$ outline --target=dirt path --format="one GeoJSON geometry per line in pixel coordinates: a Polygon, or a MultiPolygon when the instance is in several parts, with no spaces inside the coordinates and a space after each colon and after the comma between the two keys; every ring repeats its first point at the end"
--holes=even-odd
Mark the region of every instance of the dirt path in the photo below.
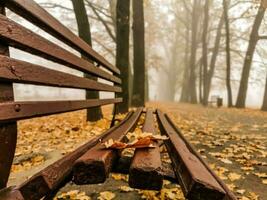
{"type": "MultiPolygon", "coordinates": [[[[266,183],[267,177],[267,113],[248,109],[244,110],[230,109],[203,108],[202,106],[170,103],[158,103],[154,102],[148,104],[148,106],[161,109],[169,114],[179,128],[206,160],[215,171],[228,185],[240,199],[245,200],[249,199],[254,200],[267,200],[267,187],[266,183]]],[[[52,162],[83,143],[94,135],[102,132],[109,126],[111,109],[110,107],[106,109],[106,118],[96,123],[85,123],[84,112],[76,112],[44,118],[24,121],[20,123],[20,129],[17,153],[10,180],[10,185],[17,184],[26,179],[38,170],[52,162]],[[62,138],[68,140],[62,146],[62,138]]],[[[131,200],[140,199],[184,199],[184,198],[178,185],[165,181],[164,188],[161,192],[153,191],[134,190],[128,187],[127,176],[119,174],[112,174],[108,180],[103,184],[80,186],[70,183],[60,190],[58,195],[64,194],[58,199],[108,199],[112,197],[115,199],[127,199],[131,200]]],[[[165,163],[168,160],[163,159],[165,163]]]]}

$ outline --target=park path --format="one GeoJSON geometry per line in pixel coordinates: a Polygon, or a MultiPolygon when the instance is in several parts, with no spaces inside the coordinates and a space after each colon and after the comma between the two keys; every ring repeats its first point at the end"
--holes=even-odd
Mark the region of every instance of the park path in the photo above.
{"type": "Polygon", "coordinates": [[[199,105],[168,103],[158,103],[154,102],[147,105],[161,109],[169,114],[178,127],[181,129],[186,138],[190,141],[206,160],[215,171],[238,196],[243,196],[243,199],[258,199],[267,200],[267,113],[257,110],[251,109],[219,108],[205,108],[199,105]]]}
{"type": "MultiPolygon", "coordinates": [[[[195,147],[214,170],[221,177],[240,199],[245,200],[249,199],[254,200],[267,200],[267,117],[267,113],[251,109],[205,108],[199,105],[195,105],[175,103],[165,103],[151,102],[146,105],[149,107],[159,108],[168,113],[175,123],[182,131],[185,136],[195,147]]],[[[111,118],[111,107],[109,106],[104,109],[106,118],[95,123],[85,123],[85,111],[75,112],[36,119],[23,121],[19,123],[19,130],[18,147],[9,184],[14,185],[28,178],[35,172],[43,168],[95,135],[99,134],[108,128],[111,118]],[[66,142],[62,143],[63,138],[66,142]]],[[[153,191],[134,190],[128,187],[127,180],[127,176],[119,174],[111,174],[110,178],[103,184],[80,186],[70,183],[59,191],[60,199],[68,199],[71,195],[72,199],[113,199],[149,199],[184,199],[179,186],[175,184],[165,181],[163,190],[159,192],[153,191]]],[[[169,162],[168,158],[162,156],[164,162],[169,162]]]]}

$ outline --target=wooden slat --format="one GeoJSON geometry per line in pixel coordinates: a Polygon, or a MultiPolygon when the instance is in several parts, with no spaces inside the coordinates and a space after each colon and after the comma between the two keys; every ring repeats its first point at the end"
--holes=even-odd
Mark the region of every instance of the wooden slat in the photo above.
{"type": "Polygon", "coordinates": [[[165,116],[161,111],[157,110],[157,115],[161,132],[169,137],[169,140],[165,141],[165,144],[171,159],[174,170],[183,191],[187,199],[196,200],[223,200],[226,196],[226,192],[221,186],[215,178],[197,157],[194,153],[189,150],[186,144],[176,131],[171,125],[168,121],[165,116]]]}
{"type": "Polygon", "coordinates": [[[113,72],[118,74],[120,73],[119,69],[115,67],[106,60],[100,55],[96,52],[85,42],[73,33],[45,10],[32,0],[6,0],[6,6],[14,12],[23,17],[37,26],[48,32],[52,35],[66,43],[77,50],[86,53],[94,61],[99,63],[105,67],[113,72]]]}
{"type": "MultiPolygon", "coordinates": [[[[129,185],[134,188],[150,190],[159,190],[162,188],[163,180],[163,175],[161,174],[162,168],[159,146],[157,142],[152,143],[156,148],[153,148],[136,149],[132,162],[129,173],[129,185]]],[[[156,132],[153,113],[153,109],[147,109],[146,116],[144,124],[142,128],[143,132],[148,132],[156,134],[156,132]]]]}
{"type": "Polygon", "coordinates": [[[31,84],[41,85],[62,87],[84,89],[91,90],[95,90],[115,92],[121,92],[121,88],[119,87],[109,85],[105,84],[92,80],[81,77],[79,77],[58,71],[45,68],[38,65],[35,65],[27,62],[21,61],[4,56],[0,56],[0,80],[8,82],[22,83],[31,84]]]}
{"type": "MultiPolygon", "coordinates": [[[[114,162],[118,157],[118,151],[103,148],[103,144],[98,144],[93,148],[88,151],[74,163],[73,172],[74,177],[73,181],[77,184],[90,184],[103,183],[108,176],[114,162]]],[[[112,138],[113,140],[118,141],[122,141],[125,135],[126,134],[134,129],[142,112],[142,108],[139,108],[127,121],[126,123],[117,129],[102,141],[105,142],[112,138]]]]}
{"type": "Polygon", "coordinates": [[[87,60],[80,58],[61,47],[40,36],[2,15],[0,15],[0,40],[8,45],[22,50],[45,58],[81,71],[95,75],[104,79],[118,83],[121,83],[121,81],[118,77],[114,76],[107,72],[95,66],[87,60]]]}
{"type": "Polygon", "coordinates": [[[45,196],[46,196],[58,189],[59,186],[66,182],[70,177],[71,172],[74,162],[88,150],[97,144],[103,139],[127,122],[127,121],[132,114],[133,113],[129,113],[122,121],[115,126],[101,134],[100,136],[97,136],[71,153],[65,156],[51,165],[47,167],[19,186],[17,188],[23,196],[25,200],[38,200],[45,196]]]}
{"type": "Polygon", "coordinates": [[[48,101],[40,102],[42,101],[32,102],[9,102],[0,104],[0,123],[7,122],[36,117],[65,112],[73,111],[102,105],[118,103],[122,101],[121,97],[114,99],[95,99],[89,100],[67,101],[48,101]]]}

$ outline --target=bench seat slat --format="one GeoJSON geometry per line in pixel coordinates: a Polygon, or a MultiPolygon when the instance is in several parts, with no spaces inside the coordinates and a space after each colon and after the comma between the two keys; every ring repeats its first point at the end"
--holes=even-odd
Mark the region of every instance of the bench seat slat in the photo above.
{"type": "Polygon", "coordinates": [[[62,87],[83,89],[92,90],[106,91],[115,92],[121,92],[121,88],[116,86],[109,85],[85,78],[72,75],[62,72],[45,68],[41,66],[32,64],[27,62],[21,61],[4,56],[0,56],[0,80],[11,82],[20,83],[51,86],[62,87]]]}
{"type": "Polygon", "coordinates": [[[157,115],[161,132],[169,137],[169,140],[165,141],[165,144],[171,159],[175,173],[182,188],[186,198],[194,200],[196,199],[201,200],[221,200],[225,198],[226,194],[225,190],[221,186],[215,178],[203,164],[194,153],[190,151],[184,141],[175,130],[168,121],[165,115],[161,111],[157,110],[157,115]]]}
{"type": "MultiPolygon", "coordinates": [[[[86,184],[90,184],[103,183],[108,176],[112,168],[112,166],[118,157],[118,151],[109,149],[104,149],[103,144],[98,144],[93,148],[88,151],[76,161],[73,168],[74,182],[79,185],[86,184]]],[[[114,141],[122,141],[127,133],[135,128],[143,109],[144,108],[139,108],[136,112],[132,114],[125,124],[124,124],[103,140],[105,142],[112,138],[114,141]]]]}
{"type": "MultiPolygon", "coordinates": [[[[155,148],[136,149],[129,172],[129,185],[134,188],[150,190],[160,190],[163,183],[162,166],[159,147],[158,142],[154,142],[153,144],[155,148]]],[[[143,127],[143,132],[148,132],[156,134],[153,111],[152,109],[147,109],[145,121],[143,127]]]]}
{"type": "Polygon", "coordinates": [[[78,51],[82,51],[88,55],[93,60],[99,63],[108,69],[118,74],[120,73],[119,69],[115,67],[106,60],[100,55],[96,52],[85,42],[77,36],[66,27],[63,25],[56,19],[52,16],[44,9],[32,0],[6,0],[6,6],[11,10],[19,15],[23,17],[37,26],[48,32],[52,35],[61,40],[65,42],[78,51]]]}
{"type": "Polygon", "coordinates": [[[88,150],[98,144],[101,139],[103,139],[126,123],[132,113],[129,113],[123,120],[116,125],[111,128],[103,133],[99,136],[97,136],[71,153],[68,154],[62,158],[39,172],[31,178],[17,187],[23,196],[25,200],[38,200],[45,196],[49,195],[52,192],[58,189],[58,187],[68,179],[71,173],[74,162],[88,150]]]}
{"type": "Polygon", "coordinates": [[[59,46],[53,43],[39,35],[36,34],[22,26],[2,15],[0,15],[0,40],[8,45],[22,50],[45,58],[56,62],[70,67],[81,71],[85,73],[89,73],[107,80],[118,83],[121,83],[121,79],[93,65],[92,63],[73,54],[59,46]]]}
{"type": "Polygon", "coordinates": [[[13,102],[1,103],[0,106],[0,123],[3,123],[13,121],[30,118],[43,116],[52,114],[56,114],[66,112],[95,107],[103,105],[119,103],[122,102],[122,98],[117,98],[113,99],[95,99],[87,100],[65,101],[46,101],[40,102],[42,101],[30,102],[13,102]]]}

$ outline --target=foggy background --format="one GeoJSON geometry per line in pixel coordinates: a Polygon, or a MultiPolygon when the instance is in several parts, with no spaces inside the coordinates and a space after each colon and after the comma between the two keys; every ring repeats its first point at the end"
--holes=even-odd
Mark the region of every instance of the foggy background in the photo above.
{"type": "MultiPolygon", "coordinates": [[[[184,11],[182,11],[182,0],[146,0],[145,2],[146,54],[146,65],[149,81],[149,100],[154,101],[179,101],[180,96],[184,65],[183,60],[185,44],[184,32],[185,28],[184,23],[191,23],[184,21],[184,11]]],[[[250,33],[257,9],[254,1],[242,1],[232,0],[229,12],[231,33],[232,55],[232,70],[231,79],[234,103],[236,99],[241,73],[250,33]]],[[[247,98],[247,106],[259,108],[262,103],[267,70],[266,67],[266,40],[260,40],[255,54],[250,75],[250,79],[247,98]]],[[[16,101],[27,100],[48,100],[85,99],[85,93],[83,90],[75,89],[66,89],[19,84],[15,84],[15,97],[16,101]]],[[[115,60],[115,43],[107,32],[105,27],[97,18],[93,11],[89,6],[87,10],[91,27],[93,43],[93,48],[108,60],[114,64],[115,60]]],[[[48,11],[65,25],[77,34],[77,27],[75,18],[72,8],[71,0],[35,0],[39,3],[48,11]]],[[[218,56],[210,96],[215,95],[219,95],[223,97],[225,105],[227,102],[227,94],[225,84],[225,60],[224,45],[225,39],[221,39],[221,50],[218,56]]],[[[42,66],[80,76],[84,75],[77,71],[15,49],[11,47],[11,57],[42,65],[42,66]]],[[[114,11],[115,0],[92,0],[92,2],[102,8],[104,13],[100,13],[101,17],[107,21],[108,26],[114,35],[114,11]],[[107,17],[105,13],[110,16],[112,17],[107,17]]],[[[216,29],[221,13],[221,1],[214,0],[211,12],[211,24],[209,36],[209,49],[213,48],[216,29]]],[[[59,41],[33,25],[13,13],[8,12],[8,17],[45,37],[71,51],[78,55],[79,53],[63,44],[59,41]]],[[[266,15],[260,31],[267,34],[266,15]]],[[[113,95],[106,92],[101,92],[101,98],[107,98],[113,95]]],[[[199,49],[201,45],[199,41],[199,49]]]]}

